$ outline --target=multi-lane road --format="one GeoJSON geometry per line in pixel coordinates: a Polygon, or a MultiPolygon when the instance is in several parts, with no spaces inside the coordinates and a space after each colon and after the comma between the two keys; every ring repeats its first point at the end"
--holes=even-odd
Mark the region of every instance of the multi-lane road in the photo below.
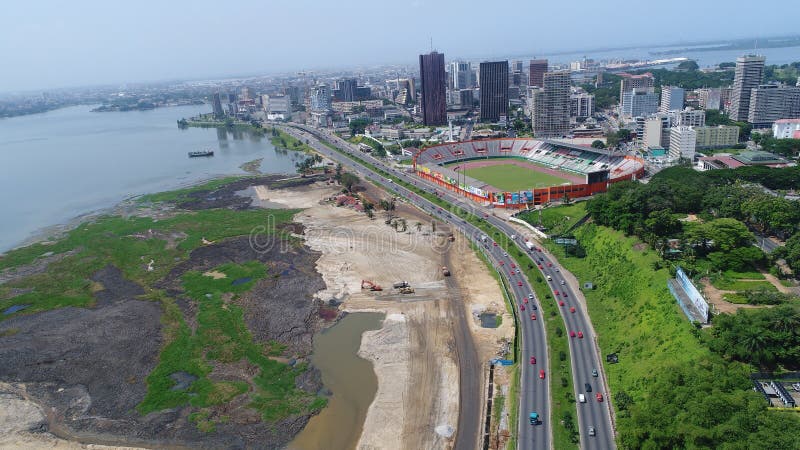
{"type": "MultiPolygon", "coordinates": [[[[564,306],[557,306],[561,311],[568,334],[575,331],[575,337],[570,339],[570,347],[575,395],[584,394],[587,403],[577,403],[579,428],[582,449],[613,449],[615,445],[612,425],[606,399],[608,390],[603,380],[599,354],[587,315],[568,283],[562,284],[563,276],[557,262],[548,253],[536,251],[530,252],[521,239],[510,239],[519,233],[505,221],[493,215],[488,211],[447,191],[437,192],[437,186],[387,166],[384,162],[356,151],[346,142],[331,133],[304,126],[285,129],[307,141],[314,149],[367,179],[374,181],[442,220],[450,223],[479,244],[508,281],[515,307],[520,318],[521,366],[520,412],[518,432],[518,449],[552,449],[552,426],[561,426],[550,422],[550,402],[548,357],[544,326],[539,316],[541,301],[564,301],[564,306]],[[317,141],[323,138],[344,152],[365,160],[396,178],[432,193],[436,192],[439,198],[482,217],[503,233],[502,238],[510,240],[537,264],[541,265],[543,276],[548,277],[553,299],[540,299],[535,297],[530,283],[522,273],[511,273],[513,264],[518,263],[488,236],[484,243],[482,231],[468,222],[411,191],[374,172],[368,167],[348,158],[317,141]],[[530,412],[536,412],[542,421],[532,426],[529,421],[530,412]],[[604,397],[601,403],[595,396],[599,393],[604,397]],[[591,392],[585,392],[587,382],[591,387],[591,392]],[[590,426],[595,432],[594,436],[589,435],[590,426]],[[600,376],[593,376],[594,369],[600,376]],[[536,313],[536,321],[530,315],[536,313]]],[[[478,427],[475,411],[466,411],[462,408],[460,412],[455,445],[456,449],[472,449],[478,445],[478,427]]],[[[465,396],[481,396],[480,392],[462,393],[462,403],[465,396]]],[[[553,418],[557,423],[561,418],[553,418]]]]}

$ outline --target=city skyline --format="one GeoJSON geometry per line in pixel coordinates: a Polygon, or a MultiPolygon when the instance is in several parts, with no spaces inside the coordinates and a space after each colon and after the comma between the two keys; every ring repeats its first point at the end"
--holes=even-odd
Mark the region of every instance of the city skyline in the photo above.
{"type": "MultiPolygon", "coordinates": [[[[559,21],[544,21],[539,35],[545,38],[531,41],[525,32],[527,12],[553,16],[564,13],[556,6],[512,1],[507,7],[522,13],[499,16],[488,24],[508,31],[503,38],[465,39],[466,29],[450,24],[432,29],[416,19],[421,14],[462,18],[449,22],[468,24],[477,19],[474,8],[465,8],[463,2],[444,1],[432,4],[417,0],[398,12],[397,23],[405,23],[404,28],[388,27],[378,18],[366,18],[351,32],[331,34],[332,24],[360,18],[364,13],[351,13],[369,7],[364,0],[353,0],[347,9],[310,0],[274,7],[246,1],[238,10],[220,9],[210,1],[193,2],[191,12],[184,6],[143,1],[120,12],[114,6],[95,1],[84,1],[81,8],[62,10],[58,8],[40,9],[28,4],[16,4],[5,7],[7,24],[0,32],[0,47],[9,69],[0,78],[0,91],[5,92],[123,83],[151,82],[182,79],[200,79],[391,64],[413,64],[414,56],[434,48],[456,58],[469,59],[477,58],[498,59],[520,55],[543,55],[585,48],[585,42],[591,42],[593,48],[624,48],[628,46],[652,46],[720,39],[731,29],[742,30],[738,36],[726,35],[727,39],[777,35],[794,31],[790,15],[777,16],[768,24],[754,22],[736,13],[736,1],[725,10],[681,0],[663,14],[672,14],[679,23],[684,10],[714,15],[720,25],[696,29],[689,23],[666,35],[643,25],[632,25],[611,36],[596,33],[588,23],[584,32],[566,32],[555,26],[559,21]],[[297,34],[301,28],[307,44],[290,45],[275,36],[297,34]],[[351,51],[353,35],[371,35],[370,39],[360,43],[357,53],[351,51]],[[397,31],[404,31],[414,39],[397,39],[397,31]],[[308,17],[304,14],[310,7],[321,13],[308,17]],[[233,46],[239,40],[243,45],[233,46]]],[[[592,23],[615,20],[614,5],[585,4],[575,20],[592,23]]],[[[767,1],[762,7],[778,6],[780,1],[767,1]]]]}

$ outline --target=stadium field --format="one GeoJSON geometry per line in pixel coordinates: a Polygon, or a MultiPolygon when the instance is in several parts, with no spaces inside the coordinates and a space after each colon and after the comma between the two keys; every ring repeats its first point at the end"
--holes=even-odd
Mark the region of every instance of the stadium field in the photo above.
{"type": "Polygon", "coordinates": [[[448,164],[450,168],[461,171],[470,177],[483,182],[497,189],[507,192],[515,192],[537,188],[561,185],[567,183],[583,183],[582,179],[575,175],[561,173],[555,170],[544,168],[533,164],[512,159],[491,159],[484,161],[476,161],[448,164]]]}

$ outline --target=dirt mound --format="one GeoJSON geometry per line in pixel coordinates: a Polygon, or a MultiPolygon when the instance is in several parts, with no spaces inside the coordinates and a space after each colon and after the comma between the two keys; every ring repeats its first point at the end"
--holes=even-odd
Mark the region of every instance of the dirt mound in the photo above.
{"type": "Polygon", "coordinates": [[[271,175],[269,176],[247,178],[235,181],[214,189],[200,190],[188,194],[189,200],[179,202],[178,207],[189,210],[200,210],[218,208],[227,208],[241,210],[249,208],[253,201],[250,197],[240,195],[236,193],[255,186],[265,185],[272,188],[288,188],[308,185],[320,180],[325,177],[298,177],[290,178],[286,175],[271,175]]]}

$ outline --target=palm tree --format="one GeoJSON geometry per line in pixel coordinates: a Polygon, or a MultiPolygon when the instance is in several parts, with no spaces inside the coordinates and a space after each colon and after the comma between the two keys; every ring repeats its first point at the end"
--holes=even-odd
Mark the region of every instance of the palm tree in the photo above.
{"type": "Polygon", "coordinates": [[[415,227],[416,225],[417,232],[420,232],[422,227],[422,223],[420,222],[416,222],[415,227]]]}

